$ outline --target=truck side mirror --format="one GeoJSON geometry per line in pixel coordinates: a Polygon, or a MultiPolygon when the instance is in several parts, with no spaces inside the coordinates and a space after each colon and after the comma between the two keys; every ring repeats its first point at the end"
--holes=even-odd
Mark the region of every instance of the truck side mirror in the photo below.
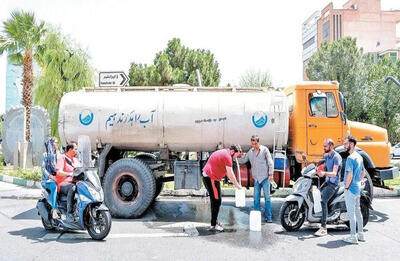
{"type": "Polygon", "coordinates": [[[341,118],[344,123],[345,126],[347,123],[347,117],[345,113],[341,111],[340,114],[341,118]]]}

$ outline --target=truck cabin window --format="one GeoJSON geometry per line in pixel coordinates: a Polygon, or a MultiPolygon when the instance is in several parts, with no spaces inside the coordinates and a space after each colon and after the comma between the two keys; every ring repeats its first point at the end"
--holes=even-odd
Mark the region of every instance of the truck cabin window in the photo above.
{"type": "Polygon", "coordinates": [[[335,98],[333,94],[334,93],[326,93],[326,97],[314,97],[310,95],[309,99],[310,101],[310,112],[312,117],[337,117],[338,115],[338,110],[335,98]]]}

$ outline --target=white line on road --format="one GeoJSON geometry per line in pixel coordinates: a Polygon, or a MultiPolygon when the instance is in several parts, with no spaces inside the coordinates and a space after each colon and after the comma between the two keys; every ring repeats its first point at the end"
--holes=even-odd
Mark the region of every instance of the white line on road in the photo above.
{"type": "MultiPolygon", "coordinates": [[[[105,238],[108,239],[129,238],[154,238],[175,237],[187,237],[191,236],[185,233],[169,233],[165,232],[167,233],[136,233],[114,234],[110,234],[105,238]]],[[[87,239],[91,239],[91,237],[86,233],[65,233],[60,236],[60,234],[58,233],[49,233],[42,237],[43,240],[72,240],[87,239]]]]}

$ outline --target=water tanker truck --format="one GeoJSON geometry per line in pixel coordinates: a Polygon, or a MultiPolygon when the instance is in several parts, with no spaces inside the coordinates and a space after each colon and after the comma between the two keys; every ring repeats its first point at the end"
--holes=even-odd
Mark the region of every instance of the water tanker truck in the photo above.
{"type": "MultiPolygon", "coordinates": [[[[200,189],[201,169],[207,159],[206,154],[216,150],[217,144],[227,147],[231,144],[240,144],[245,152],[250,148],[250,136],[257,134],[260,138],[260,143],[268,147],[273,155],[275,163],[275,180],[279,186],[289,186],[289,180],[297,180],[304,164],[303,157],[309,162],[318,162],[323,156],[323,142],[325,138],[331,137],[336,145],[335,150],[341,154],[344,160],[348,156],[342,145],[344,137],[348,134],[354,135],[358,140],[357,149],[364,159],[365,168],[368,172],[366,188],[373,198],[372,186],[385,187],[384,180],[398,176],[398,168],[390,166],[390,143],[385,129],[372,125],[348,120],[346,114],[346,101],[335,82],[305,82],[280,90],[269,90],[264,88],[168,87],[100,87],[86,88],[80,91],[67,93],[62,97],[59,110],[59,134],[63,144],[77,140],[80,135],[88,135],[105,194],[105,201],[114,217],[140,217],[162,190],[164,182],[174,181],[175,189],[200,189]],[[194,160],[187,157],[188,152],[197,152],[198,158],[194,160]]],[[[246,187],[252,187],[251,166],[240,166],[241,184],[246,187]]]]}

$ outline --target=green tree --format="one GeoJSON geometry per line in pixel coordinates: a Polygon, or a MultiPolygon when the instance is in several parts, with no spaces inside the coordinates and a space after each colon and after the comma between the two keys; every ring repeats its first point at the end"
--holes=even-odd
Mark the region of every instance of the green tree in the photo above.
{"type": "Polygon", "coordinates": [[[221,76],[219,69],[218,64],[215,60],[214,55],[208,50],[200,49],[194,50],[181,45],[180,39],[174,38],[168,42],[167,48],[161,52],[157,53],[152,65],[149,66],[144,64],[131,63],[129,71],[130,83],[131,86],[163,86],[181,83],[189,84],[193,86],[197,85],[196,69],[199,69],[201,77],[202,83],[205,86],[218,86],[221,76]]]}
{"type": "Polygon", "coordinates": [[[62,95],[65,93],[78,90],[88,86],[94,86],[94,70],[89,64],[89,58],[87,52],[79,47],[59,32],[53,29],[50,29],[44,41],[44,47],[42,55],[38,61],[42,69],[37,80],[37,87],[35,90],[35,103],[45,107],[49,113],[51,120],[51,134],[58,136],[58,117],[59,105],[62,95]]]}
{"type": "Polygon", "coordinates": [[[239,86],[244,87],[271,87],[272,83],[271,78],[269,72],[265,72],[250,70],[248,70],[245,74],[241,76],[239,83],[239,86]]]}
{"type": "Polygon", "coordinates": [[[30,119],[32,103],[32,91],[34,86],[33,65],[33,59],[38,57],[42,51],[42,40],[45,33],[45,23],[41,22],[37,24],[34,14],[30,12],[16,11],[11,12],[11,18],[4,22],[3,23],[3,31],[0,35],[0,54],[7,50],[8,56],[12,62],[18,65],[23,65],[23,94],[22,103],[26,110],[26,134],[25,139],[30,142],[30,119]]]}
{"type": "Polygon", "coordinates": [[[338,81],[340,90],[347,99],[347,113],[350,119],[362,121],[368,121],[369,117],[366,108],[366,100],[360,100],[360,97],[366,97],[367,78],[368,72],[366,69],[373,61],[369,55],[363,55],[362,50],[357,47],[355,38],[346,37],[331,43],[324,41],[318,50],[310,59],[306,70],[307,76],[310,80],[327,81],[338,81]]]}
{"type": "Polygon", "coordinates": [[[395,84],[391,81],[384,83],[384,79],[388,76],[392,76],[400,80],[400,60],[393,62],[393,60],[387,57],[384,57],[379,59],[377,63],[371,65],[368,69],[368,80],[369,84],[368,89],[367,110],[369,115],[374,123],[387,129],[388,131],[389,140],[393,143],[397,143],[400,139],[400,87],[395,84]]]}

